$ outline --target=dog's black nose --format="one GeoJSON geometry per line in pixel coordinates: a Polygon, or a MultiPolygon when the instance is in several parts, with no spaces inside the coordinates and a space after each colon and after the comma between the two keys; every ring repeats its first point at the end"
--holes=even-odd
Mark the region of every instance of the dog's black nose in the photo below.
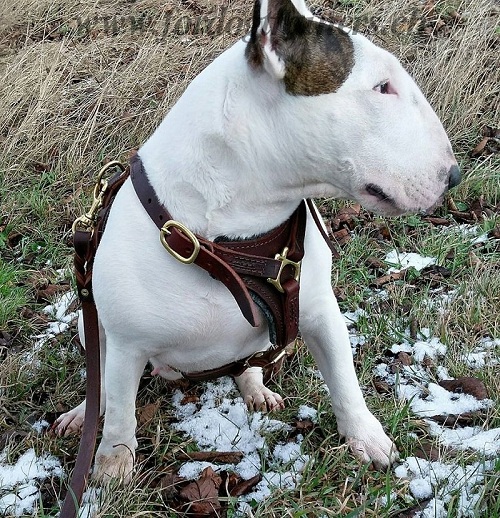
{"type": "Polygon", "coordinates": [[[452,166],[451,167],[449,171],[449,179],[448,188],[451,189],[456,186],[461,182],[461,177],[460,168],[456,164],[452,166]]]}

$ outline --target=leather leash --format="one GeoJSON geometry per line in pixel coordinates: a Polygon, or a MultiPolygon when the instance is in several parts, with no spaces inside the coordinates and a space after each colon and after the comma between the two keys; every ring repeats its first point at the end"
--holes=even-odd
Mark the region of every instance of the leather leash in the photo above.
{"type": "Polygon", "coordinates": [[[92,271],[94,259],[114,197],[129,176],[144,207],[159,229],[161,242],[168,252],[181,262],[188,264],[194,263],[203,268],[212,276],[225,284],[232,294],[245,317],[252,326],[258,327],[259,313],[264,314],[269,324],[271,343],[276,344],[267,351],[255,353],[249,357],[218,368],[196,373],[182,373],[185,378],[196,381],[228,375],[237,376],[251,366],[265,367],[274,366],[284,357],[286,346],[296,338],[298,331],[298,305],[300,262],[303,256],[306,215],[306,203],[321,234],[336,258],[341,256],[326,234],[312,199],[301,203],[289,220],[270,232],[251,240],[212,242],[194,234],[182,224],[175,221],[159,202],[143,168],[140,158],[137,154],[130,159],[130,167],[126,169],[118,162],[114,161],[103,167],[94,190],[94,201],[89,212],[77,219],[73,225],[75,256],[74,262],[78,294],[82,304],[85,338],[86,378],[86,406],[82,436],[73,475],[59,518],[75,518],[87,482],[95,447],[100,410],[100,350],[98,316],[92,293],[92,271]],[[104,174],[113,167],[121,169],[108,181],[104,181],[104,174]]]}
{"type": "Polygon", "coordinates": [[[98,423],[100,415],[100,347],[98,317],[92,291],[92,270],[95,253],[114,197],[129,174],[118,161],[113,161],[104,166],[98,176],[98,181],[94,189],[94,199],[91,209],[84,215],[78,218],[73,224],[74,262],[77,290],[81,301],[84,327],[86,371],[86,401],[84,421],[81,440],[73,473],[59,518],[75,518],[87,483],[96,442],[98,423]],[[116,167],[122,169],[108,181],[104,181],[104,174],[116,167]]]}

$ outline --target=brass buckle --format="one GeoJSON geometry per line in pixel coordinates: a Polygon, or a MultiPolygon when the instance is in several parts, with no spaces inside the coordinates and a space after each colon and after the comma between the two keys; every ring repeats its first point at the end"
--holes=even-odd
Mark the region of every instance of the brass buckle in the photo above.
{"type": "Polygon", "coordinates": [[[282,293],[284,293],[284,290],[281,284],[281,275],[285,266],[290,265],[295,269],[294,278],[297,282],[299,282],[301,270],[301,261],[297,262],[291,260],[286,257],[289,251],[289,247],[285,247],[282,253],[275,256],[275,259],[281,261],[280,267],[277,275],[276,279],[268,278],[267,281],[273,285],[276,289],[282,293]]]}
{"type": "Polygon", "coordinates": [[[165,249],[177,260],[184,264],[192,264],[196,259],[200,250],[200,244],[198,239],[194,233],[181,223],[174,220],[168,220],[160,230],[160,240],[165,249]],[[192,242],[194,249],[189,257],[184,257],[171,248],[167,241],[167,237],[170,233],[169,228],[175,228],[187,237],[192,242]]]}
{"type": "Polygon", "coordinates": [[[119,167],[122,172],[126,169],[120,162],[115,160],[116,161],[111,161],[102,167],[97,177],[96,183],[94,187],[92,205],[88,212],[76,219],[72,226],[73,235],[78,230],[88,232],[92,232],[95,225],[98,213],[103,206],[104,196],[108,188],[108,182],[103,179],[105,173],[112,167],[119,167]]]}
{"type": "MultiPolygon", "coordinates": [[[[246,358],[244,362],[244,367],[247,368],[251,368],[251,364],[250,363],[253,359],[257,359],[263,357],[269,351],[259,351],[255,353],[246,358]]],[[[274,365],[279,361],[286,356],[287,352],[285,348],[283,348],[275,357],[266,364],[266,366],[269,366],[274,365]]]]}

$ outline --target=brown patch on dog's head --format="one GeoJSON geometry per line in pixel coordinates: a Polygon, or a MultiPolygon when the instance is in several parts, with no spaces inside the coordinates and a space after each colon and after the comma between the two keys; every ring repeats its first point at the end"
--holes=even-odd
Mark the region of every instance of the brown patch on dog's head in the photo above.
{"type": "Polygon", "coordinates": [[[252,32],[246,51],[247,60],[253,68],[262,68],[266,58],[264,46],[269,38],[271,50],[285,63],[285,74],[283,78],[287,92],[293,95],[305,95],[310,96],[331,93],[335,91],[344,83],[354,64],[354,51],[351,39],[341,28],[308,19],[299,13],[290,0],[269,0],[269,13],[267,21],[267,31],[263,28],[260,17],[261,9],[260,0],[256,0],[254,8],[252,32]]]}

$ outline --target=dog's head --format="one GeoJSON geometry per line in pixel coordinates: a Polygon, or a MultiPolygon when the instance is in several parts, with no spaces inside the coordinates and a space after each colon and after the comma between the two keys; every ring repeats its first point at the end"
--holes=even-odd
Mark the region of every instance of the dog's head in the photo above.
{"type": "Polygon", "coordinates": [[[355,200],[372,210],[391,215],[430,210],[441,201],[443,193],[460,182],[460,173],[447,136],[438,118],[419,89],[394,56],[371,43],[364,37],[313,17],[301,0],[256,0],[252,30],[246,49],[247,62],[261,80],[262,88],[282,93],[276,96],[276,106],[280,106],[281,127],[278,131],[283,147],[288,149],[292,160],[298,167],[309,168],[304,182],[317,185],[322,192],[355,200]]]}

